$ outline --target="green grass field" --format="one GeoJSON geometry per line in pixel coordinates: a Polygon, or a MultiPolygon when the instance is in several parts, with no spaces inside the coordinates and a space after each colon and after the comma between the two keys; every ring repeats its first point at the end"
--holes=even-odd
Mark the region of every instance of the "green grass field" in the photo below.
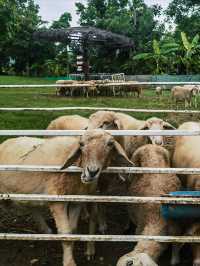
{"type": "MultiPolygon", "coordinates": [[[[129,108],[161,109],[167,109],[176,108],[171,104],[170,91],[165,91],[161,101],[156,97],[154,91],[150,89],[146,89],[142,98],[137,98],[131,97],[125,98],[115,97],[79,98],[59,97],[55,96],[55,88],[45,88],[6,88],[0,89],[0,107],[60,107],[75,106],[106,107],[129,108]]],[[[61,115],[68,114],[79,114],[87,117],[93,112],[87,111],[47,112],[29,112],[0,112],[0,129],[45,129],[51,120],[61,115]]],[[[32,78],[9,76],[0,76],[0,84],[52,84],[52,81],[39,78],[32,78]]],[[[170,114],[164,114],[160,113],[155,115],[167,120],[175,125],[183,121],[190,120],[195,120],[200,118],[198,115],[193,116],[189,115],[178,115],[174,116],[170,114]]],[[[132,113],[133,116],[140,119],[145,119],[151,116],[156,116],[149,113],[150,114],[138,113],[132,113]]]]}

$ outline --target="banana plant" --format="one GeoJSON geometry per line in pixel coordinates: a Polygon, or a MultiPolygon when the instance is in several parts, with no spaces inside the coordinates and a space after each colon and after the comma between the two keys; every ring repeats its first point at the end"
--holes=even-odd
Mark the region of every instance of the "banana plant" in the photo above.
{"type": "Polygon", "coordinates": [[[152,44],[153,51],[149,53],[142,53],[138,54],[133,57],[133,60],[150,60],[154,62],[155,64],[155,68],[154,72],[155,74],[159,74],[163,73],[162,68],[163,63],[167,63],[169,54],[170,54],[177,51],[178,49],[178,44],[177,44],[174,42],[165,42],[163,43],[158,41],[154,39],[153,42],[153,46],[152,44]]]}
{"type": "Polygon", "coordinates": [[[200,42],[200,38],[199,34],[196,34],[194,38],[193,38],[191,42],[189,41],[187,35],[185,34],[187,33],[181,32],[181,38],[183,46],[183,50],[184,54],[185,55],[181,56],[182,63],[185,65],[186,69],[186,73],[189,74],[190,72],[191,67],[193,63],[193,61],[195,61],[194,55],[198,55],[200,50],[200,45],[199,40],[200,42]]]}

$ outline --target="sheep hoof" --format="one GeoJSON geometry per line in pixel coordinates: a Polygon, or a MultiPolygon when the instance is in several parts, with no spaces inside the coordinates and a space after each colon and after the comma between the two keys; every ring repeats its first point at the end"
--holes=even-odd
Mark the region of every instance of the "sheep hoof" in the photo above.
{"type": "Polygon", "coordinates": [[[87,255],[87,261],[93,261],[95,256],[93,255],[87,255]]]}
{"type": "Polygon", "coordinates": [[[85,254],[86,257],[88,261],[90,261],[94,260],[95,256],[95,244],[92,242],[88,242],[87,244],[87,248],[85,254]]]}
{"type": "Polygon", "coordinates": [[[150,256],[144,253],[134,254],[134,255],[130,253],[126,255],[122,257],[121,257],[117,263],[117,266],[158,266],[151,258],[150,256]]]}

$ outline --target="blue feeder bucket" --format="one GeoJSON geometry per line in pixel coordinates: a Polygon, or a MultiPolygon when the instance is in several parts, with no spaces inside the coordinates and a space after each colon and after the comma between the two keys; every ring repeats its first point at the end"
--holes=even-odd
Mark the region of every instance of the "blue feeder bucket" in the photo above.
{"type": "MultiPolygon", "coordinates": [[[[162,204],[161,208],[161,212],[162,216],[166,219],[183,219],[181,218],[193,219],[200,218],[200,206],[198,205],[194,205],[168,204],[162,204]]],[[[175,192],[171,192],[168,196],[177,197],[192,197],[190,198],[196,197],[194,198],[200,197],[200,191],[179,191],[175,192]]]]}

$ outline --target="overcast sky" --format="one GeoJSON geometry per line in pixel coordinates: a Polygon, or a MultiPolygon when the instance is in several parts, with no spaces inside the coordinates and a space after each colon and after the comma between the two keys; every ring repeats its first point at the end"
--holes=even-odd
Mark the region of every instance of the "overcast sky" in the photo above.
{"type": "MultiPolygon", "coordinates": [[[[62,14],[67,11],[71,13],[73,19],[72,26],[74,26],[78,25],[78,16],[76,15],[75,2],[80,2],[84,3],[87,1],[85,0],[35,0],[36,3],[39,4],[40,8],[40,16],[41,14],[43,20],[50,22],[59,18],[61,14],[62,14]]],[[[167,7],[170,1],[171,0],[144,0],[146,4],[150,5],[155,4],[159,4],[163,6],[164,8],[167,7]]]]}

